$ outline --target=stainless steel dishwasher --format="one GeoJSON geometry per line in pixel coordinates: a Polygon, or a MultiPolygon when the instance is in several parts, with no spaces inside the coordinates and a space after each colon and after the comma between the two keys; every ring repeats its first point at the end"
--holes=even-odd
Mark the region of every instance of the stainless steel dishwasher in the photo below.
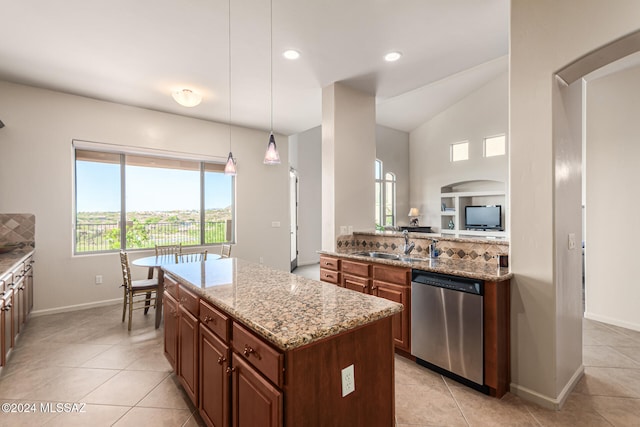
{"type": "Polygon", "coordinates": [[[418,363],[455,379],[480,391],[489,392],[484,385],[483,307],[484,281],[442,274],[413,269],[412,273],[411,340],[411,354],[416,357],[418,363]]]}

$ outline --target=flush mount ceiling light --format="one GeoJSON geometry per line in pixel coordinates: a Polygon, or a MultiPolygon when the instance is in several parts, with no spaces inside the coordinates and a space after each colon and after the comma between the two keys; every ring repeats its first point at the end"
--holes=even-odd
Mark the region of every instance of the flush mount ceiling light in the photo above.
{"type": "Polygon", "coordinates": [[[228,65],[229,69],[228,76],[228,109],[229,111],[228,116],[229,138],[229,152],[227,161],[224,170],[224,175],[230,176],[234,176],[237,174],[236,167],[236,162],[232,155],[231,146],[231,0],[229,0],[228,5],[228,65]]]}
{"type": "Polygon", "coordinates": [[[292,60],[298,59],[300,57],[300,53],[298,51],[291,49],[290,49],[283,52],[283,56],[287,59],[292,60]]]}
{"type": "Polygon", "coordinates": [[[398,60],[402,57],[402,53],[400,52],[395,51],[393,52],[387,53],[384,57],[385,61],[390,62],[394,62],[398,60]]]}
{"type": "Polygon", "coordinates": [[[183,106],[188,107],[192,107],[196,106],[200,103],[202,99],[202,95],[193,91],[189,89],[182,89],[177,91],[172,92],[172,96],[176,102],[183,106]]]}
{"type": "Polygon", "coordinates": [[[275,165],[280,164],[280,157],[277,150],[275,140],[273,133],[273,23],[272,0],[270,2],[270,81],[271,103],[271,128],[269,140],[263,163],[269,165],[275,165]]]}

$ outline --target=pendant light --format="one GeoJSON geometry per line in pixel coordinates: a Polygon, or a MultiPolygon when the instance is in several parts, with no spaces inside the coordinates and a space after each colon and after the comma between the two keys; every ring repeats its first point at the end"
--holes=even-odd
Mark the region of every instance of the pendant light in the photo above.
{"type": "Polygon", "coordinates": [[[280,164],[280,157],[277,150],[275,140],[273,133],[273,23],[272,0],[270,0],[270,81],[271,103],[271,114],[270,133],[269,140],[263,163],[269,165],[275,165],[280,164]]]}
{"type": "Polygon", "coordinates": [[[229,114],[228,118],[229,138],[229,146],[230,150],[229,152],[227,161],[224,170],[224,174],[228,176],[236,176],[237,173],[236,168],[236,163],[233,157],[231,149],[231,80],[231,0],[229,0],[228,5],[228,45],[229,43],[228,52],[228,65],[229,69],[228,76],[228,96],[229,114]]]}

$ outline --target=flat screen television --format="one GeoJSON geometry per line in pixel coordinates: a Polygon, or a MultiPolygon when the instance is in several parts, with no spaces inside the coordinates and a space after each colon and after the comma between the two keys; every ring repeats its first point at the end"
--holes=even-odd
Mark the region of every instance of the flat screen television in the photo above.
{"type": "Polygon", "coordinates": [[[502,230],[502,224],[501,205],[487,205],[483,206],[465,206],[465,229],[482,230],[502,230]]]}

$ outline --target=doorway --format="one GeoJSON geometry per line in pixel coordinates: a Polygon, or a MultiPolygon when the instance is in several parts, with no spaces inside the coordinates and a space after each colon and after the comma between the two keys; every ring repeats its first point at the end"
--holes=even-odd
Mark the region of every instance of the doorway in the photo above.
{"type": "Polygon", "coordinates": [[[299,182],[297,173],[295,169],[291,168],[289,172],[290,202],[290,263],[291,261],[290,272],[296,269],[298,262],[298,202],[299,182]]]}

